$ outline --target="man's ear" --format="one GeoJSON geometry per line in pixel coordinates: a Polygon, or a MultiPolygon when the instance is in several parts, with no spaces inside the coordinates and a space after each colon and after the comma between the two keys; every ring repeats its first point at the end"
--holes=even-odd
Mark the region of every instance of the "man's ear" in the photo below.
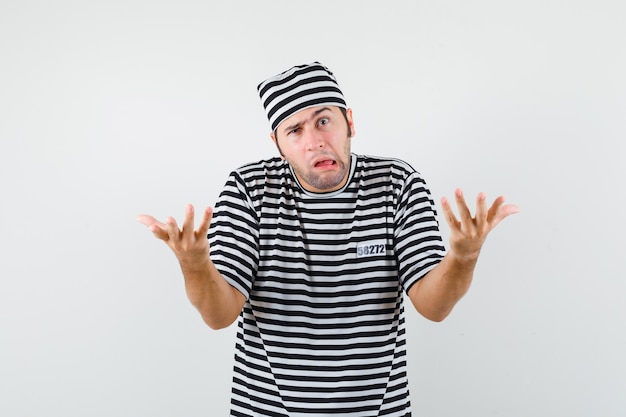
{"type": "Polygon", "coordinates": [[[273,141],[277,148],[282,159],[284,160],[285,158],[281,150],[274,132],[271,132],[270,135],[271,140],[273,141]]]}
{"type": "Polygon", "coordinates": [[[349,133],[349,137],[354,137],[355,133],[354,122],[353,118],[352,109],[347,107],[346,112],[346,118],[348,123],[349,133]]]}

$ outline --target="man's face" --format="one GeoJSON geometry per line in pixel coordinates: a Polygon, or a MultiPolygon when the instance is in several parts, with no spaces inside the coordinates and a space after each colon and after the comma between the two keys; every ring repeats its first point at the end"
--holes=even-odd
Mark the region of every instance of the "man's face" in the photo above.
{"type": "Polygon", "coordinates": [[[350,169],[350,133],[354,134],[354,129],[351,109],[347,109],[345,119],[339,107],[326,105],[309,108],[298,112],[281,122],[271,137],[278,147],[282,157],[290,163],[300,183],[306,190],[314,192],[328,192],[338,190],[346,183],[350,169]]]}

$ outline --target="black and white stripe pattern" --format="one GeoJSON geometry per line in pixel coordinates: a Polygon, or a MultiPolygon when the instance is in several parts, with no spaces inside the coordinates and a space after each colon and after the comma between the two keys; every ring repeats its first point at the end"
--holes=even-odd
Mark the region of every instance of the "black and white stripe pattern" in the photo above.
{"type": "Polygon", "coordinates": [[[324,194],[311,194],[300,188],[288,164],[278,158],[247,165],[231,174],[216,206],[209,236],[212,259],[225,278],[248,298],[238,324],[232,396],[231,416],[393,416],[411,416],[406,360],[403,293],[438,263],[444,254],[433,202],[424,180],[407,164],[398,160],[352,155],[351,179],[342,190],[324,194]]]}
{"type": "Polygon", "coordinates": [[[313,106],[330,105],[346,108],[346,103],[335,77],[327,68],[318,62],[296,66],[264,81],[258,85],[257,89],[269,120],[273,132],[282,121],[299,111],[313,106]]]}

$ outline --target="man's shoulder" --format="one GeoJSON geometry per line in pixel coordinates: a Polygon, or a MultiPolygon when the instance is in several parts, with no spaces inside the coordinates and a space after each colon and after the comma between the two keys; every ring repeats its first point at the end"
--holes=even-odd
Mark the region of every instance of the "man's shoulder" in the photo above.
{"type": "Polygon", "coordinates": [[[365,170],[378,169],[376,170],[384,169],[394,171],[402,172],[408,175],[417,172],[412,165],[403,159],[395,157],[361,154],[357,156],[357,166],[365,170]]]}
{"type": "Polygon", "coordinates": [[[272,158],[263,159],[242,164],[233,171],[241,176],[245,176],[254,175],[260,173],[266,173],[274,171],[280,171],[286,169],[286,162],[282,158],[278,157],[270,157],[272,158]]]}

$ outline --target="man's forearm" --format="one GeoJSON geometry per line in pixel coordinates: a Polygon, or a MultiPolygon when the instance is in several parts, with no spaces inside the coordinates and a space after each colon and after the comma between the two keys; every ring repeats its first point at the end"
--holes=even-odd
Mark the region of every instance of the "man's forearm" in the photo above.
{"type": "Polygon", "coordinates": [[[182,262],[180,264],[185,280],[185,286],[188,298],[192,304],[197,308],[206,324],[213,329],[220,329],[228,326],[234,322],[240,313],[246,298],[227,282],[216,268],[214,264],[209,259],[201,264],[188,265],[182,262]]]}
{"type": "Polygon", "coordinates": [[[467,292],[471,284],[477,259],[470,261],[460,261],[454,257],[452,253],[448,253],[441,262],[424,277],[414,284],[408,294],[413,304],[420,314],[430,320],[437,321],[441,321],[447,317],[457,303],[467,292]]]}

